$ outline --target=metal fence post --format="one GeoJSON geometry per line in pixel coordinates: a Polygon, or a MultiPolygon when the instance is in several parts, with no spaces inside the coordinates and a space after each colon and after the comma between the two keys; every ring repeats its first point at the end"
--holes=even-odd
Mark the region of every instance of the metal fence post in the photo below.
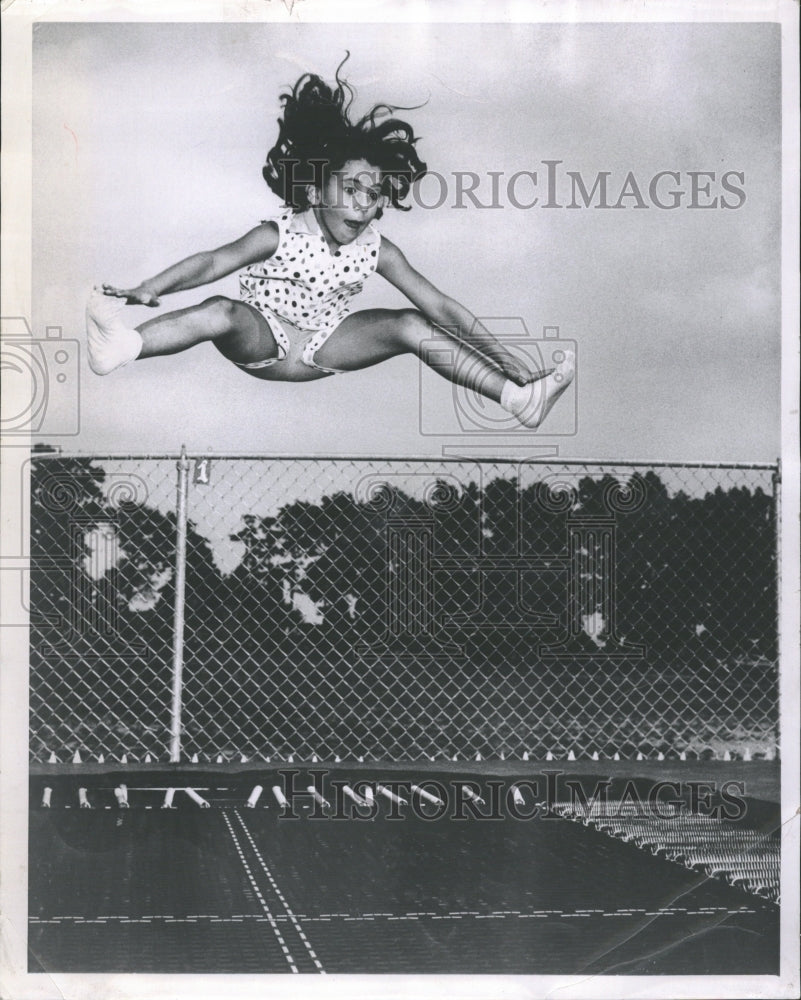
{"type": "Polygon", "coordinates": [[[188,477],[189,467],[185,446],[182,446],[181,455],[177,463],[176,545],[175,564],[175,597],[173,627],[172,682],[172,696],[170,734],[170,762],[179,762],[181,754],[182,712],[182,684],[184,641],[186,565],[188,477]]]}
{"type": "MultiPolygon", "coordinates": [[[[782,602],[783,598],[782,551],[781,547],[782,533],[782,480],[781,457],[779,457],[772,477],[776,564],[775,569],[776,581],[776,657],[778,680],[777,700],[780,704],[782,691],[781,674],[782,634],[783,612],[782,602]]],[[[775,754],[779,755],[781,748],[781,729],[777,729],[775,740],[775,754]]]]}

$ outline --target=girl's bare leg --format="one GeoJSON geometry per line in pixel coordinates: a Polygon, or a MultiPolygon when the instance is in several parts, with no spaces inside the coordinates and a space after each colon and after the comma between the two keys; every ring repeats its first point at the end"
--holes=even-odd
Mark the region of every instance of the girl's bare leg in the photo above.
{"type": "Polygon", "coordinates": [[[548,376],[521,387],[512,382],[485,357],[428,322],[422,314],[414,310],[367,310],[349,315],[316,354],[316,360],[321,366],[346,371],[359,370],[404,353],[414,353],[438,374],[499,403],[525,425],[534,428],[538,426],[573,379],[574,359],[571,352],[548,376]]]}
{"type": "Polygon", "coordinates": [[[219,296],[212,297],[199,305],[164,314],[135,327],[126,324],[121,314],[124,305],[121,300],[94,291],[87,306],[88,349],[90,366],[98,374],[105,374],[135,359],[179,353],[205,341],[213,341],[224,356],[240,364],[258,362],[278,355],[278,348],[266,320],[254,309],[248,305],[219,296]]]}

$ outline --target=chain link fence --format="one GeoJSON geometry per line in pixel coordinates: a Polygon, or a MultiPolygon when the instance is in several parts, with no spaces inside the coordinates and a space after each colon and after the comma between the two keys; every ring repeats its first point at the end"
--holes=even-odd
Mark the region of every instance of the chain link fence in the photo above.
{"type": "Polygon", "coordinates": [[[31,752],[33,759],[91,757],[331,759],[365,757],[390,761],[426,758],[704,755],[775,756],[778,724],[777,601],[777,467],[763,466],[315,458],[88,458],[35,454],[31,478],[31,752]]]}

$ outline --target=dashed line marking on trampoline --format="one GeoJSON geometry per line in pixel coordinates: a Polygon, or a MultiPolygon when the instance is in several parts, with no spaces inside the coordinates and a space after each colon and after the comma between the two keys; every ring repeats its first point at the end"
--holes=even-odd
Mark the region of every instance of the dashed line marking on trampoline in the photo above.
{"type": "Polygon", "coordinates": [[[295,915],[277,884],[261,853],[255,843],[249,829],[238,810],[234,810],[234,814],[238,820],[263,871],[267,877],[273,890],[280,901],[295,930],[317,969],[322,974],[326,974],[324,969],[295,915]]]}
{"type": "MultiPolygon", "coordinates": [[[[133,917],[118,915],[93,918],[72,915],[47,918],[29,917],[29,924],[100,923],[118,922],[125,923],[195,923],[204,920],[215,923],[243,923],[247,921],[268,922],[275,927],[281,923],[292,923],[297,931],[299,922],[309,923],[328,922],[338,919],[348,922],[375,922],[378,917],[391,921],[414,921],[424,917],[434,920],[461,920],[471,915],[476,919],[503,919],[514,916],[518,919],[577,918],[586,918],[594,916],[632,918],[642,914],[660,916],[723,915],[756,914],[756,910],[749,908],[710,907],[703,910],[690,910],[679,907],[671,907],[656,911],[647,911],[641,908],[621,909],[616,911],[584,910],[569,912],[554,909],[536,910],[525,913],[517,910],[499,911],[483,914],[476,911],[453,911],[437,914],[430,911],[401,914],[380,913],[350,914],[346,913],[313,915],[299,914],[273,914],[264,901],[265,914],[237,914],[225,917],[217,915],[196,914],[180,917],[165,915],[150,915],[143,917],[133,917]]],[[[256,893],[263,901],[263,896],[257,888],[256,893]]]]}
{"type": "MultiPolygon", "coordinates": [[[[256,894],[285,957],[293,973],[298,973],[298,969],[287,947],[280,929],[262,895],[258,885],[251,871],[243,852],[235,831],[227,815],[223,813],[223,818],[231,836],[248,878],[256,894]]],[[[212,922],[221,922],[223,918],[212,918],[212,922]]]]}

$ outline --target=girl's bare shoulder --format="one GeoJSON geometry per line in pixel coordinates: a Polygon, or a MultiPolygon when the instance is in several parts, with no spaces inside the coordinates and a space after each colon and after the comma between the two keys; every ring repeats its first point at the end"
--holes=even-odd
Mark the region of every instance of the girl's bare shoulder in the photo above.
{"type": "Polygon", "coordinates": [[[404,255],[398,246],[382,234],[380,237],[379,250],[379,260],[377,269],[380,274],[384,270],[393,268],[402,265],[406,260],[404,255]]]}
{"type": "Polygon", "coordinates": [[[231,245],[238,252],[243,254],[252,261],[269,258],[275,253],[279,245],[281,236],[279,224],[274,220],[263,220],[260,224],[249,231],[231,245]]]}
{"type": "Polygon", "coordinates": [[[252,230],[250,235],[267,246],[272,248],[271,252],[275,251],[280,243],[281,233],[281,228],[278,220],[274,219],[262,220],[260,224],[252,230]]]}

